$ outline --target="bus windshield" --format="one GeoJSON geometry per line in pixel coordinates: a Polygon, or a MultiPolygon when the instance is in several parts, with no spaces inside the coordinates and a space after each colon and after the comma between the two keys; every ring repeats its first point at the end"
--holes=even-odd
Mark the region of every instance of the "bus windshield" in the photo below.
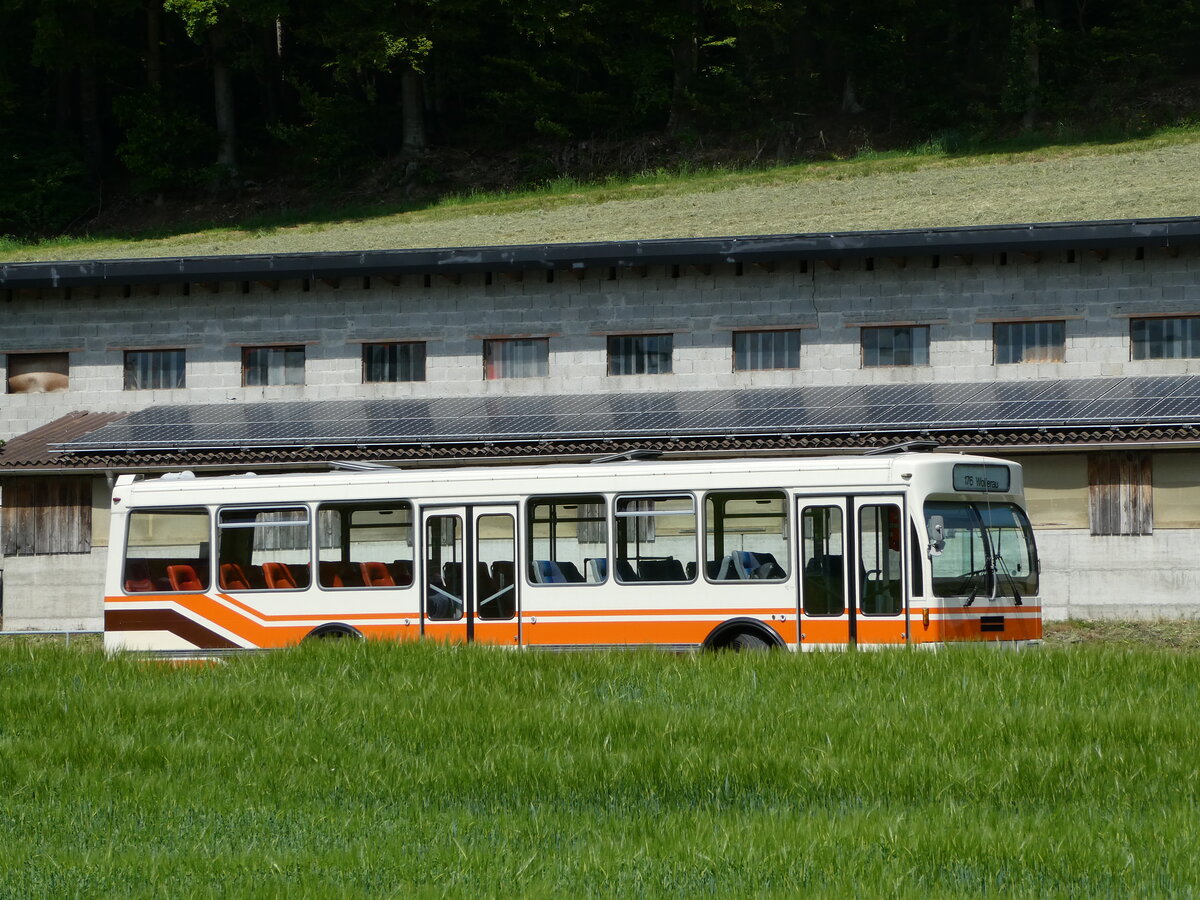
{"type": "Polygon", "coordinates": [[[944,597],[1011,596],[1015,598],[1036,594],[1038,587],[1037,561],[1029,521],[1019,507],[1008,503],[974,503],[939,501],[927,501],[924,507],[927,522],[934,516],[941,516],[944,528],[944,544],[940,553],[931,557],[934,596],[944,597]]]}

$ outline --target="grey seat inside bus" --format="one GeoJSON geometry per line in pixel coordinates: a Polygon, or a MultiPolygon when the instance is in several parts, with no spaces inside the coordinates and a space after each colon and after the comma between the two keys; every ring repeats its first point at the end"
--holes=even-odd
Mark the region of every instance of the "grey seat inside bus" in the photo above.
{"type": "Polygon", "coordinates": [[[567,579],[556,561],[550,560],[532,560],[531,565],[533,581],[540,584],[555,584],[566,583],[567,579]]]}
{"type": "Polygon", "coordinates": [[[624,582],[634,582],[642,580],[633,567],[629,560],[622,558],[616,558],[614,561],[614,570],[619,581],[624,582]]]}
{"type": "Polygon", "coordinates": [[[786,574],[784,570],[779,564],[774,555],[768,552],[753,551],[746,554],[750,557],[751,565],[747,565],[748,577],[755,579],[772,579],[783,578],[786,574]]]}
{"type": "Polygon", "coordinates": [[[688,580],[684,567],[681,561],[673,557],[658,559],[641,559],[638,563],[638,570],[641,580],[660,582],[682,582],[688,580]]]}
{"type": "Polygon", "coordinates": [[[493,581],[500,587],[513,585],[515,581],[515,562],[503,560],[498,560],[491,563],[491,573],[493,581]]]}
{"type": "Polygon", "coordinates": [[[607,574],[607,558],[588,558],[584,560],[588,581],[595,583],[600,583],[606,580],[607,574]]]}
{"type": "Polygon", "coordinates": [[[706,569],[709,579],[714,581],[733,580],[738,580],[739,576],[731,555],[727,555],[718,560],[710,560],[706,561],[706,569]]]}
{"type": "Polygon", "coordinates": [[[463,567],[461,562],[445,562],[442,568],[442,577],[443,585],[447,593],[461,599],[463,595],[463,567]]]}

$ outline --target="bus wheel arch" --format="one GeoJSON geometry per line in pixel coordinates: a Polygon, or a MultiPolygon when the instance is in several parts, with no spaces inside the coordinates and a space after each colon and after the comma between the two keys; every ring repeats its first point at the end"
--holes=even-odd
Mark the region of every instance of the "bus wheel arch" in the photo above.
{"type": "Polygon", "coordinates": [[[748,651],[781,649],[785,647],[784,642],[775,631],[757,619],[741,617],[725,621],[716,627],[705,640],[702,646],[705,651],[721,650],[748,651]]]}
{"type": "Polygon", "coordinates": [[[305,636],[304,640],[323,640],[350,639],[363,640],[364,636],[361,632],[349,625],[342,623],[326,623],[314,629],[305,636]]]}

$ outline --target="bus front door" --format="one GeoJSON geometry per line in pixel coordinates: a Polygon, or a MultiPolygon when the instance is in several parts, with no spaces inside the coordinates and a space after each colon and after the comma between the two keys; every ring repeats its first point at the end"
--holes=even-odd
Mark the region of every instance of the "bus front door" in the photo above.
{"type": "Polygon", "coordinates": [[[888,644],[905,643],[908,631],[908,596],[904,565],[908,554],[902,497],[876,495],[857,497],[802,497],[798,499],[800,530],[799,548],[801,646],[810,648],[847,646],[851,644],[888,644]]]}
{"type": "Polygon", "coordinates": [[[855,530],[853,540],[856,559],[855,574],[857,581],[856,598],[855,637],[858,644],[897,644],[906,642],[908,633],[908,601],[905,563],[908,559],[908,530],[905,526],[903,498],[898,496],[871,496],[854,499],[855,530]]]}
{"type": "Polygon", "coordinates": [[[799,501],[799,523],[800,645],[809,648],[836,648],[848,646],[852,640],[854,623],[851,583],[848,577],[847,498],[801,497],[799,501]]]}
{"type": "Polygon", "coordinates": [[[512,646],[518,642],[515,527],[516,506],[425,507],[422,511],[423,556],[421,587],[423,599],[423,633],[427,636],[451,642],[478,641],[512,646]]]}

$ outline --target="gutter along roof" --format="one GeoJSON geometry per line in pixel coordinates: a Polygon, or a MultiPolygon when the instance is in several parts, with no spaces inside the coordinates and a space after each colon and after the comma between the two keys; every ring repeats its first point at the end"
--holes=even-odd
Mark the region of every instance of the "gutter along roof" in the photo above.
{"type": "Polygon", "coordinates": [[[254,280],[266,281],[417,274],[461,274],[486,271],[567,270],[600,267],[632,268],[651,265],[760,264],[804,260],[1009,252],[1039,252],[1136,247],[1172,247],[1200,244],[1200,217],[1167,218],[801,234],[399,250],[12,263],[0,263],[0,290],[254,280]]]}

